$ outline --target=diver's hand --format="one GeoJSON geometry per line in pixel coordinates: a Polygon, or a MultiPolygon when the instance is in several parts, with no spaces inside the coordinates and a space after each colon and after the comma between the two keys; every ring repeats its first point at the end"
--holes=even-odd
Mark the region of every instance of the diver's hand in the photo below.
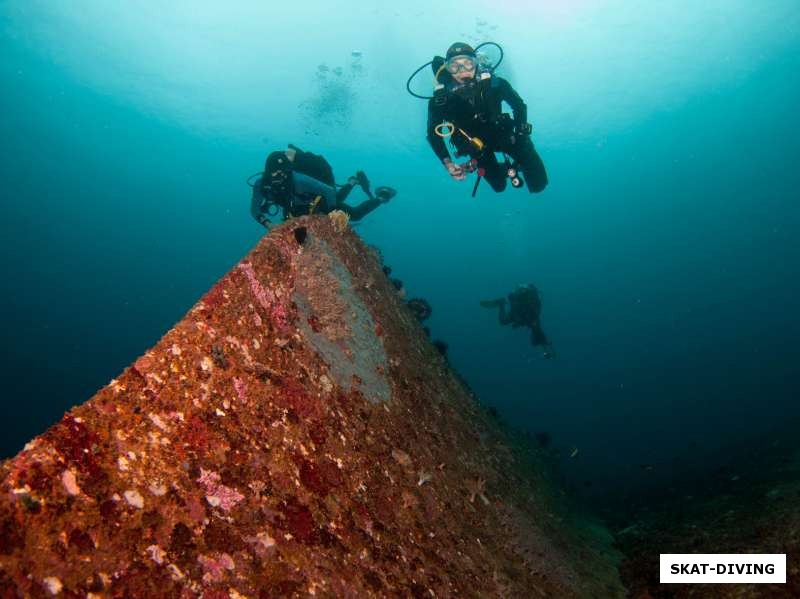
{"type": "Polygon", "coordinates": [[[524,123],[519,123],[515,125],[514,130],[515,135],[520,136],[530,136],[532,133],[532,125],[526,122],[524,123]]]}
{"type": "Polygon", "coordinates": [[[348,178],[347,183],[349,186],[354,187],[359,184],[359,183],[358,179],[354,176],[352,176],[348,178]]]}
{"type": "Polygon", "coordinates": [[[452,178],[458,181],[462,181],[466,179],[466,174],[465,170],[462,166],[452,162],[449,158],[442,161],[444,165],[447,169],[452,178]]]}

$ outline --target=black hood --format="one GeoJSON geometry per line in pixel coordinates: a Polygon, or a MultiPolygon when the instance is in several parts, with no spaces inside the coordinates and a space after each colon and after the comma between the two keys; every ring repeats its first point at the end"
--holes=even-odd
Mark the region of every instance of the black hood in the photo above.
{"type": "Polygon", "coordinates": [[[475,56],[475,50],[469,44],[462,42],[456,42],[449,47],[446,54],[446,61],[453,57],[461,55],[475,56]]]}

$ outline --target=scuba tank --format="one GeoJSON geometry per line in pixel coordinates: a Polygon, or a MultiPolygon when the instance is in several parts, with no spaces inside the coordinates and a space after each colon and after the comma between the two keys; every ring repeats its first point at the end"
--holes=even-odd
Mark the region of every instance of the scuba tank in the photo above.
{"type": "Polygon", "coordinates": [[[335,188],[335,180],[332,168],[330,164],[323,156],[308,152],[302,150],[293,144],[287,146],[295,151],[295,156],[292,162],[292,167],[293,171],[301,173],[326,184],[335,188]]]}

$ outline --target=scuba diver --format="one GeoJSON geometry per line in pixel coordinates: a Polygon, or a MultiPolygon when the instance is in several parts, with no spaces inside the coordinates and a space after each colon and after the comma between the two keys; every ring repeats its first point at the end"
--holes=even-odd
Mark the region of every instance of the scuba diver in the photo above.
{"type": "Polygon", "coordinates": [[[532,127],[527,121],[527,106],[507,80],[493,74],[502,60],[502,48],[491,41],[473,48],[465,43],[459,42],[451,45],[444,57],[438,56],[418,69],[407,81],[407,90],[416,97],[428,100],[427,138],[434,152],[452,177],[458,181],[465,180],[468,173],[477,171],[478,177],[472,193],[474,197],[481,178],[485,178],[496,192],[504,191],[509,179],[514,187],[521,187],[526,184],[530,193],[542,192],[548,181],[544,165],[530,138],[532,127]],[[433,96],[422,96],[413,92],[410,86],[411,80],[429,63],[435,75],[435,88],[433,96]],[[477,50],[486,45],[496,45],[501,51],[500,60],[492,67],[477,50]],[[444,140],[449,140],[456,157],[469,156],[470,160],[461,164],[454,162],[444,140]],[[511,105],[513,116],[503,112],[502,102],[511,105]],[[495,152],[505,155],[504,163],[498,162],[495,152]]]}
{"type": "Polygon", "coordinates": [[[543,357],[547,359],[553,358],[555,354],[553,347],[542,329],[540,324],[541,302],[537,288],[532,284],[518,286],[516,290],[508,295],[508,300],[502,298],[481,301],[480,305],[485,308],[499,308],[499,323],[504,326],[509,324],[514,328],[524,326],[531,328],[531,345],[542,347],[543,357]],[[509,306],[506,311],[506,302],[509,306]]]}
{"type": "Polygon", "coordinates": [[[358,171],[343,185],[336,185],[331,165],[322,156],[303,151],[290,143],[287,150],[273,152],[267,157],[264,172],[250,177],[247,184],[252,185],[251,214],[261,224],[268,228],[270,221],[269,217],[275,217],[281,210],[283,219],[310,214],[326,214],[337,209],[347,213],[352,221],[360,220],[379,206],[386,203],[396,195],[396,190],[385,186],[377,187],[373,195],[367,175],[362,171],[358,171]],[[357,184],[369,198],[355,207],[345,204],[345,199],[357,184]]]}

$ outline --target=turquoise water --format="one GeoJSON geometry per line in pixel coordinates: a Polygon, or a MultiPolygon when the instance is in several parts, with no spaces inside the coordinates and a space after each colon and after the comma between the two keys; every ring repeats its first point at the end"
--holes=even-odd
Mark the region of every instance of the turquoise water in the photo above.
{"type": "Polygon", "coordinates": [[[247,176],[259,170],[267,153],[290,142],[327,156],[340,180],[362,168],[376,185],[396,186],[399,196],[356,226],[362,237],[378,246],[411,295],[426,297],[433,306],[432,335],[448,342],[450,359],[484,401],[520,428],[549,432],[557,449],[580,448],[577,459],[563,459],[562,472],[585,492],[603,494],[666,480],[686,465],[712,468],[730,443],[757,438],[798,420],[798,244],[800,168],[800,6],[793,0],[646,3],[583,1],[529,3],[407,2],[400,6],[364,10],[362,4],[307,2],[301,8],[267,8],[260,2],[112,3],[92,0],[76,4],[10,0],[0,3],[0,113],[4,330],[2,456],[8,456],[106,383],[159,338],[265,232],[250,216],[247,176]],[[497,196],[485,185],[470,199],[471,182],[455,184],[437,162],[425,139],[425,104],[404,92],[407,75],[456,40],[500,42],[507,53],[500,71],[527,101],[535,142],[551,176],[548,190],[536,196],[510,189],[497,196]],[[521,282],[534,282],[543,294],[543,325],[559,353],[556,360],[542,361],[524,331],[501,328],[477,300],[505,294],[521,282]]]}

